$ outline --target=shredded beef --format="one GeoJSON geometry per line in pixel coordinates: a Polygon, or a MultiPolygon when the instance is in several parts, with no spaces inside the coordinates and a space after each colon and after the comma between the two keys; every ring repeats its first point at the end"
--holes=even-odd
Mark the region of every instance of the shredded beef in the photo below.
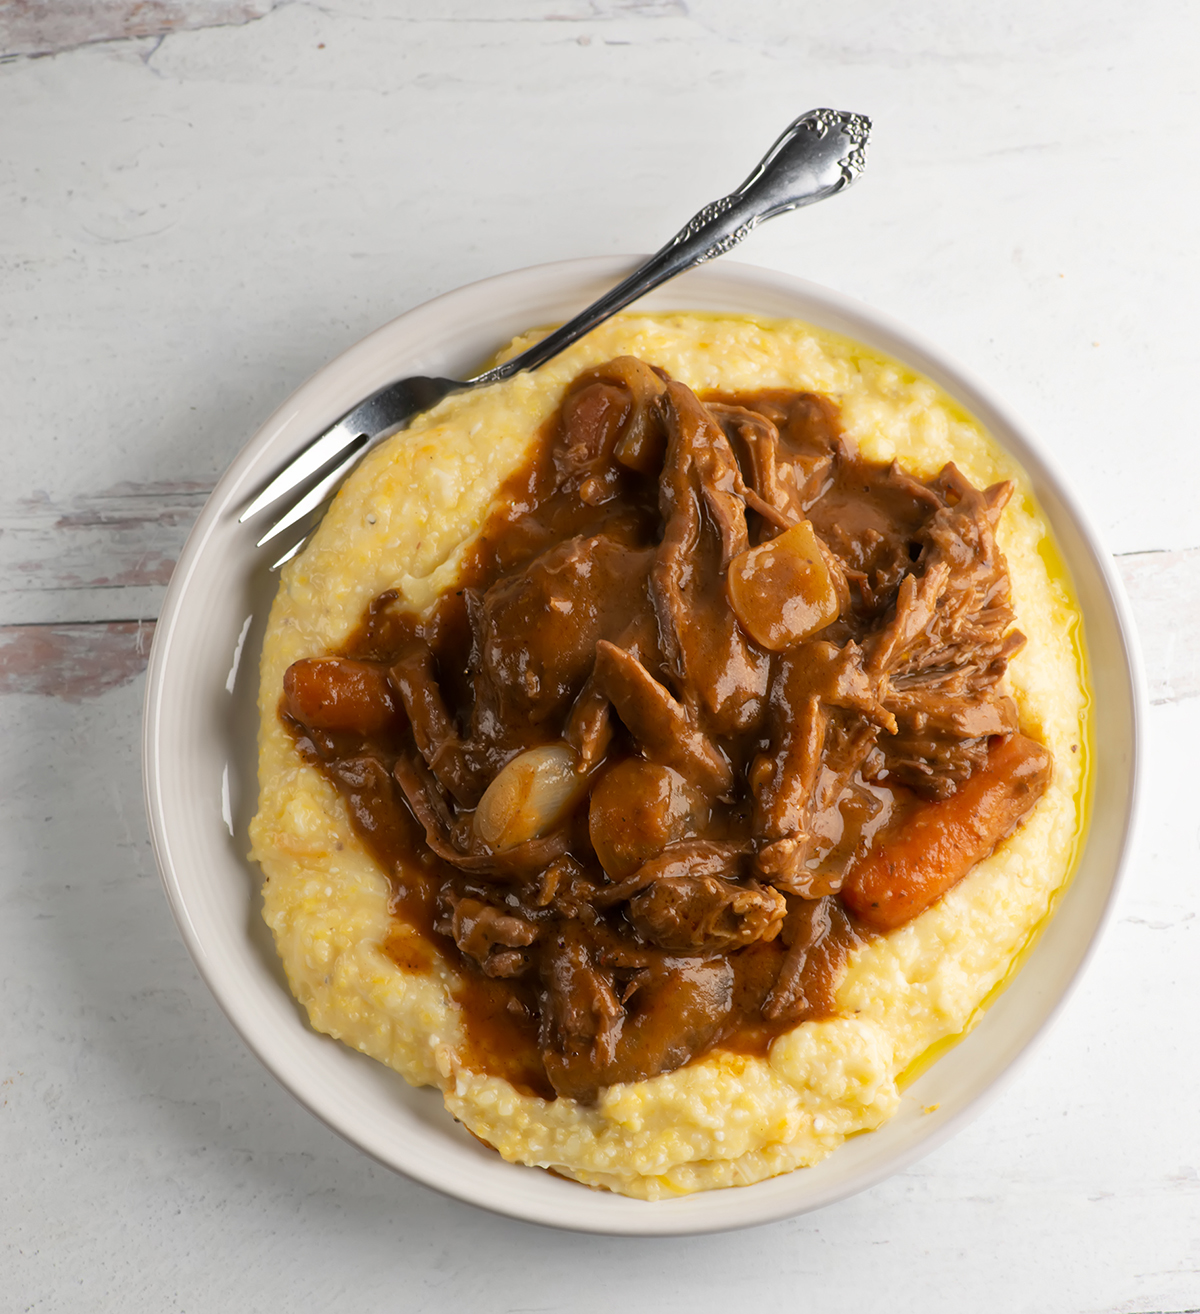
{"type": "Polygon", "coordinates": [[[860,939],[915,915],[1025,817],[1050,779],[1050,755],[1022,735],[1002,677],[1021,644],[996,528],[1013,486],[977,489],[951,464],[931,480],[859,457],[830,398],[778,390],[704,400],[648,364],[626,356],[583,374],[570,386],[536,460],[515,476],[463,568],[464,580],[423,617],[403,613],[393,592],[378,598],[346,651],[297,663],[288,673],[281,709],[305,754],[336,783],[358,832],[396,880],[397,912],[423,928],[476,992],[463,994],[468,1037],[501,1027],[479,1051],[504,1074],[505,1038],[520,1034],[556,1095],[591,1101],[607,1086],[665,1073],[719,1046],[755,1050],[800,1020],[829,1012],[840,962],[860,939]],[[756,563],[786,553],[800,536],[821,604],[801,611],[791,582],[774,595],[756,563]],[[750,635],[770,603],[804,617],[769,652],[750,635]],[[734,614],[727,585],[733,565],[752,585],[753,613],[734,614]]]}

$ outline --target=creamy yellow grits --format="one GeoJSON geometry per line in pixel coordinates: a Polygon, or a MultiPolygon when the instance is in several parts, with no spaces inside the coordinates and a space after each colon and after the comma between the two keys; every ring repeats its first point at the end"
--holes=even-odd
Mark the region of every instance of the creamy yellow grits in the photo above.
{"type": "Polygon", "coordinates": [[[251,826],[252,855],[264,871],[264,910],[291,987],[314,1027],[387,1064],[412,1083],[438,1086],[450,1113],[511,1161],[548,1168],[584,1183],[647,1199],[744,1184],[815,1163],[853,1133],[875,1128],[898,1110],[902,1079],[931,1047],[968,1031],[1052,908],[1070,872],[1081,824],[1086,764],[1086,692],[1079,618],[1066,578],[1047,567],[1056,555],[1022,470],[956,404],[927,380],[855,343],[797,322],[675,314],[616,318],[532,375],[448,399],[368,455],[346,482],[306,550],[285,567],[261,654],[260,806],[251,826]],[[1048,745],[1055,758],[1054,780],[1025,824],[952,891],[910,923],[854,953],[836,995],[841,1017],[803,1023],[774,1042],[767,1060],[718,1052],[666,1075],[606,1089],[595,1106],[538,1099],[466,1066],[455,973],[412,931],[411,970],[396,965],[407,931],[389,912],[389,880],[356,836],[341,798],[319,769],[304,762],[277,713],[284,672],[293,661],[339,650],[376,596],[393,588],[412,611],[422,612],[455,583],[460,562],[507,476],[526,461],[541,427],[579,371],[626,353],[656,365],[697,392],[796,388],[826,393],[838,402],[846,432],[872,460],[896,459],[924,478],[952,460],[977,487],[1012,478],[1018,485],[996,535],[1009,564],[1017,625],[1029,639],[1005,676],[1026,733],[1048,745]]]}

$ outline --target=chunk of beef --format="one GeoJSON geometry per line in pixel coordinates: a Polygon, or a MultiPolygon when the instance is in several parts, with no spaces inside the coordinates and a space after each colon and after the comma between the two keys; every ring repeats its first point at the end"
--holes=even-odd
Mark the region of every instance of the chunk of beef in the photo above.
{"type": "Polygon", "coordinates": [[[627,900],[657,881],[694,877],[713,877],[721,879],[735,879],[742,874],[749,843],[690,838],[667,844],[661,852],[641,864],[634,873],[619,882],[602,887],[593,898],[598,908],[611,908],[627,900]]]}
{"type": "Polygon", "coordinates": [[[804,992],[804,972],[809,955],[831,932],[830,897],[813,900],[791,897],[782,931],[783,939],[788,950],[776,980],[763,1006],[764,1016],[774,1019],[801,1016],[810,1004],[804,992]]]}
{"type": "Polygon", "coordinates": [[[561,716],[576,699],[590,674],[598,640],[619,637],[637,611],[650,609],[644,583],[654,559],[653,549],[635,549],[604,534],[571,538],[539,556],[522,571],[495,584],[483,597],[480,682],[485,683],[489,718],[476,715],[475,734],[495,738],[502,732],[494,725],[541,724],[561,716]]]}
{"type": "MultiPolygon", "coordinates": [[[[796,466],[790,461],[781,459],[779,431],[769,417],[745,407],[709,402],[706,409],[721,427],[738,458],[746,487],[756,493],[767,509],[761,513],[773,528],[786,528],[803,518],[804,497],[798,482],[796,466]]],[[[828,453],[822,466],[826,471],[833,458],[828,453]]]]}
{"type": "Polygon", "coordinates": [[[590,505],[600,505],[616,496],[622,470],[612,460],[614,450],[633,410],[631,398],[626,390],[600,380],[594,380],[570,389],[562,405],[561,418],[562,438],[556,452],[556,462],[563,487],[577,491],[581,500],[590,505]]]}
{"type": "Polygon", "coordinates": [[[789,909],[781,935],[788,950],[773,986],[763,1005],[763,1015],[777,1024],[793,1025],[814,1013],[828,1015],[836,1009],[834,995],[837,981],[849,952],[862,943],[839,899],[828,896],[815,900],[788,898],[789,909]]]}
{"type": "Polygon", "coordinates": [[[625,1016],[616,994],[612,976],[598,967],[582,927],[567,921],[544,948],[541,961],[540,1024],[539,1038],[546,1071],[557,1093],[579,1099],[593,1099],[602,1083],[600,1074],[613,1066],[625,1016]]]}
{"type": "Polygon", "coordinates": [[[650,581],[667,668],[689,708],[694,708],[716,735],[742,734],[756,725],[762,714],[769,677],[770,659],[747,639],[728,607],[723,576],[730,560],[749,545],[745,516],[746,490],[727,438],[693,394],[686,387],[672,382],[662,398],[669,440],[660,489],[660,510],[665,528],[650,581]]]}
{"type": "Polygon", "coordinates": [[[1013,619],[1007,566],[995,540],[995,527],[1013,489],[1007,482],[980,492],[949,464],[930,488],[944,502],[915,537],[923,551],[916,571],[900,585],[892,615],[870,644],[869,670],[885,678],[880,698],[897,720],[896,732],[880,741],[890,770],[901,781],[929,797],[947,797],[984,762],[990,736],[1012,733],[1018,727],[1015,704],[997,688],[1011,657],[1024,644],[1024,637],[1010,629],[1013,619]]]}
{"type": "Polygon", "coordinates": [[[995,527],[1014,487],[1006,481],[981,492],[969,484],[952,464],[945,467],[931,487],[944,501],[913,538],[922,551],[917,569],[904,580],[892,614],[871,645],[871,669],[893,677],[954,669],[985,673],[1005,646],[1006,634],[1013,621],[1010,586],[1006,564],[995,539],[995,527]]]}
{"type": "Polygon", "coordinates": [[[937,493],[902,470],[895,462],[885,468],[860,461],[846,438],[838,440],[832,478],[819,499],[808,508],[808,515],[819,535],[840,562],[853,588],[853,615],[847,618],[857,639],[876,628],[893,602],[901,582],[913,569],[914,556],[922,550],[915,535],[944,501],[937,493]]]}
{"type": "MultiPolygon", "coordinates": [[[[613,730],[610,701],[594,669],[570,711],[563,732],[563,739],[576,750],[579,758],[579,771],[587,773],[601,761],[611,741],[613,730]]],[[[659,668],[661,663],[657,626],[652,610],[648,607],[636,610],[614,645],[647,668],[659,668]]],[[[601,641],[597,646],[598,653],[606,641],[601,641]]]]}
{"type": "Polygon", "coordinates": [[[793,463],[809,469],[812,461],[820,461],[829,453],[835,451],[843,435],[839,406],[830,396],[810,391],[767,393],[766,398],[782,396],[781,414],[775,421],[786,449],[793,463]]]}
{"type": "MultiPolygon", "coordinates": [[[[883,699],[898,721],[898,733],[882,741],[889,773],[927,797],[946,797],[985,762],[991,737],[1012,735],[1018,728],[1017,708],[1011,698],[996,691],[995,684],[1007,663],[997,659],[994,671],[985,672],[978,680],[966,669],[928,672],[918,677],[898,677],[883,699]]],[[[1025,641],[1020,634],[1009,635],[1014,651],[1025,641]]]]}
{"type": "Polygon", "coordinates": [[[712,741],[696,727],[691,713],[629,653],[602,640],[596,648],[595,677],[597,687],[608,697],[637,744],[648,758],[671,767],[712,796],[724,793],[732,782],[732,772],[729,764],[712,741]]]}
{"type": "Polygon", "coordinates": [[[567,923],[542,954],[540,1041],[545,1069],[558,1095],[592,1103],[603,1088],[619,1083],[640,1081],[679,1067],[708,1046],[720,1030],[732,1004],[734,973],[727,959],[661,958],[641,970],[625,1007],[617,996],[613,972],[598,965],[595,951],[580,928],[567,923]]]}
{"type": "Polygon", "coordinates": [[[645,941],[680,954],[723,952],[761,940],[771,940],[778,932],[785,913],[784,901],[774,890],[738,880],[745,863],[747,844],[691,839],[671,843],[622,881],[599,890],[592,898],[598,908],[611,908],[628,901],[629,919],[645,941]]]}
{"type": "Polygon", "coordinates": [[[559,442],[554,453],[561,487],[578,493],[581,500],[590,505],[602,505],[618,490],[622,467],[647,475],[657,473],[666,441],[661,416],[654,404],[666,386],[662,377],[642,361],[626,355],[584,372],[570,385],[562,405],[559,442]]]}
{"type": "Polygon", "coordinates": [[[756,868],[761,878],[792,894],[813,895],[812,869],[807,865],[818,837],[823,835],[832,847],[841,831],[839,805],[850,778],[872,749],[879,728],[894,729],[896,724],[877,699],[874,682],[864,669],[862,649],[852,642],[841,648],[821,640],[812,640],[782,656],[771,693],[769,750],[751,768],[751,785],[755,796],[754,833],[766,841],[757,856],[756,868]],[[837,710],[858,714],[854,718],[838,717],[833,736],[829,731],[837,710]]]}
{"type": "Polygon", "coordinates": [[[601,762],[611,740],[613,731],[609,699],[599,688],[593,672],[572,707],[563,729],[563,740],[574,749],[579,759],[579,771],[588,773],[601,762]]]}
{"type": "Polygon", "coordinates": [[[687,875],[657,879],[629,901],[629,919],[643,940],[678,953],[724,953],[758,941],[770,941],[779,933],[786,910],[783,897],[771,888],[752,882],[743,886],[714,876],[687,875]]]}
{"type": "Polygon", "coordinates": [[[509,978],[523,974],[530,967],[530,956],[522,951],[533,945],[539,934],[538,928],[522,917],[515,916],[479,899],[456,896],[451,888],[446,899],[450,913],[438,927],[443,933],[451,935],[460,950],[478,963],[485,975],[495,978],[509,978]]]}
{"type": "Polygon", "coordinates": [[[447,709],[434,673],[433,656],[428,644],[422,640],[414,640],[399,655],[391,668],[391,679],[401,696],[417,747],[429,768],[440,784],[451,793],[459,804],[470,807],[478,802],[486,783],[480,764],[473,759],[447,709]]]}
{"type": "Polygon", "coordinates": [[[788,524],[808,513],[808,508],[829,489],[843,432],[836,404],[817,393],[768,390],[745,397],[742,404],[729,404],[722,400],[709,401],[709,409],[731,439],[748,485],[767,501],[788,515],[788,524]]]}

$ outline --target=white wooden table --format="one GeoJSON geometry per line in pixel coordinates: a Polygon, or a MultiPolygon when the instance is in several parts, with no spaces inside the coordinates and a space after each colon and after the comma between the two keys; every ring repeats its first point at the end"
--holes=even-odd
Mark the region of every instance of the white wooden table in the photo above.
{"type": "Polygon", "coordinates": [[[0,0],[0,961],[0,1308],[18,1310],[613,1310],[1179,1311],[1200,1309],[1200,980],[1195,746],[1200,730],[1200,547],[1196,474],[1200,10],[1165,0],[1011,0],[1006,6],[769,0],[163,0],[0,0]],[[1034,1058],[971,1128],[904,1174],[834,1208],[772,1227],[692,1241],[596,1240],[508,1222],[444,1199],[374,1165],[297,1107],[242,1046],[191,967],[158,885],[143,815],[138,750],[144,662],[158,605],[186,531],[217,475],[268,412],[313,370],[374,327],[434,294],[501,270],[561,257],[647,250],[741,175],[791,116],[818,103],[870,113],[877,125],[867,178],[849,195],[753,234],[739,258],[811,277],[881,306],[949,348],[1022,413],[1071,473],[1125,575],[1151,677],[1146,822],[1116,917],[1078,993],[1034,1058]]]}

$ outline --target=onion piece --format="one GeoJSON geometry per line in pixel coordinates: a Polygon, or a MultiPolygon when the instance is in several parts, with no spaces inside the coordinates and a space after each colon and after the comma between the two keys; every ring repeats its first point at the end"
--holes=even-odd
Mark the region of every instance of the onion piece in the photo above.
{"type": "Polygon", "coordinates": [[[837,592],[811,523],[804,519],[775,538],[740,553],[728,566],[727,597],[742,629],[760,646],[770,651],[783,651],[829,625],[840,613],[837,592]]]}
{"type": "Polygon", "coordinates": [[[588,775],[576,772],[577,754],[565,744],[559,743],[526,750],[505,765],[486,789],[475,813],[473,822],[476,835],[494,851],[503,851],[541,836],[564,820],[588,787],[588,775]]]}

